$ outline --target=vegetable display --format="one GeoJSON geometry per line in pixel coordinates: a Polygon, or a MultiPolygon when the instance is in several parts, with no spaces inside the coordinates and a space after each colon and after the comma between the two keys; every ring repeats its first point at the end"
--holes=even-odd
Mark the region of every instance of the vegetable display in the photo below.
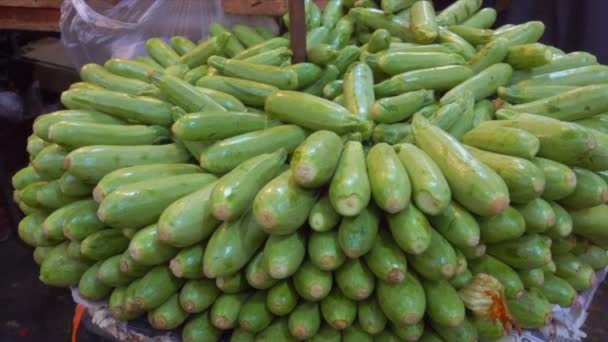
{"type": "Polygon", "coordinates": [[[27,147],[31,163],[13,176],[14,198],[25,215],[18,228],[20,239],[33,247],[41,281],[50,286],[77,287],[82,298],[107,301],[111,314],[121,321],[145,316],[155,329],[181,328],[184,341],[216,341],[224,330],[232,330],[232,341],[470,341],[496,339],[514,330],[541,328],[551,320],[551,304],[571,306],[578,292],[592,287],[596,272],[608,266],[608,66],[599,65],[594,56],[583,52],[566,53],[538,42],[545,27],[538,21],[495,28],[496,10],[481,7],[481,0],[459,0],[437,14],[431,1],[392,0],[368,1],[330,0],[324,12],[312,1],[306,1],[308,63],[292,64],[288,40],[262,28],[210,24],[211,38],[195,43],[184,37],[173,37],[169,43],[154,37],[146,45],[149,55],[135,60],[113,59],[102,65],[88,64],[81,69],[82,80],[60,96],[66,109],[37,117],[27,147]]]}

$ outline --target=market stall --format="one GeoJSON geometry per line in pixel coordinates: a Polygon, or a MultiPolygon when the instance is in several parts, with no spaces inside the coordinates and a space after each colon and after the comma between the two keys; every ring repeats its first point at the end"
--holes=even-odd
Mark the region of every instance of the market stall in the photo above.
{"type": "MultiPolygon", "coordinates": [[[[432,1],[391,0],[375,1],[224,1],[221,19],[178,35],[173,31],[142,37],[158,29],[154,19],[170,8],[158,7],[127,24],[105,14],[94,23],[104,30],[82,32],[94,22],[76,16],[62,19],[67,47],[83,78],[60,96],[66,110],[42,115],[34,123],[28,146],[31,164],[14,175],[15,199],[26,216],[19,225],[19,236],[34,249],[42,283],[71,288],[76,302],[89,309],[93,323],[119,339],[136,339],[152,335],[178,341],[273,341],[303,340],[320,341],[476,341],[522,336],[526,339],[581,338],[586,309],[608,266],[608,68],[587,52],[567,52],[538,42],[546,27],[539,21],[495,27],[496,11],[477,0],[459,0],[437,13],[432,1]],[[278,15],[285,25],[281,31],[273,18],[250,18],[251,25],[243,24],[243,14],[278,15]],[[108,22],[118,31],[107,38],[108,22]],[[77,44],[83,37],[96,44],[77,44]]],[[[195,15],[202,6],[187,7],[195,15]]]]}

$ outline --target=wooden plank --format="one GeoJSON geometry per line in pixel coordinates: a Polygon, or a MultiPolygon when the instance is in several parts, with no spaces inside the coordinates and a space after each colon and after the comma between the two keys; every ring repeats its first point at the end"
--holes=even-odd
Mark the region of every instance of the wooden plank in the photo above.
{"type": "MultiPolygon", "coordinates": [[[[280,16],[288,12],[288,0],[222,0],[224,12],[228,14],[245,15],[257,15],[280,16]]],[[[328,0],[314,0],[322,9],[326,6],[328,0]]]]}
{"type": "Polygon", "coordinates": [[[0,29],[26,30],[31,31],[51,31],[58,32],[59,28],[60,10],[52,8],[35,8],[5,7],[0,10],[0,29]]]}
{"type": "Polygon", "coordinates": [[[61,0],[0,0],[0,7],[20,7],[41,8],[60,8],[61,4],[61,0]]]}
{"type": "Polygon", "coordinates": [[[289,0],[290,26],[290,41],[291,49],[294,53],[292,60],[293,63],[301,63],[306,62],[306,32],[305,19],[304,0],[289,0]]]}

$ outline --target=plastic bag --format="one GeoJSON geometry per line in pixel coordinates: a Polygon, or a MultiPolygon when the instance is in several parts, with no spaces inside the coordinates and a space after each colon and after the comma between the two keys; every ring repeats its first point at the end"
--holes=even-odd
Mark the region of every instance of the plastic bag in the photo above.
{"type": "Polygon", "coordinates": [[[183,35],[194,41],[208,37],[208,24],[217,21],[229,28],[234,24],[241,23],[256,27],[261,26],[270,27],[275,33],[279,31],[276,20],[270,17],[225,15],[220,0],[121,0],[114,6],[106,0],[64,0],[62,4],[60,24],[62,40],[72,64],[79,69],[84,64],[93,62],[101,64],[111,58],[133,58],[147,54],[145,48],[146,40],[152,37],[158,37],[168,41],[173,35],[183,35]]]}

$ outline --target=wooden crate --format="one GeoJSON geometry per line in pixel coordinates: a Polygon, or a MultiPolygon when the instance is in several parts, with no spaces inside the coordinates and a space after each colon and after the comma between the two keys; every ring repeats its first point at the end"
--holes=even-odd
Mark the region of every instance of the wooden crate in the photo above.
{"type": "MultiPolygon", "coordinates": [[[[288,0],[222,0],[224,12],[228,14],[245,15],[258,15],[279,16],[285,14],[288,10],[288,0]]],[[[323,10],[328,0],[314,0],[323,10]]]]}

